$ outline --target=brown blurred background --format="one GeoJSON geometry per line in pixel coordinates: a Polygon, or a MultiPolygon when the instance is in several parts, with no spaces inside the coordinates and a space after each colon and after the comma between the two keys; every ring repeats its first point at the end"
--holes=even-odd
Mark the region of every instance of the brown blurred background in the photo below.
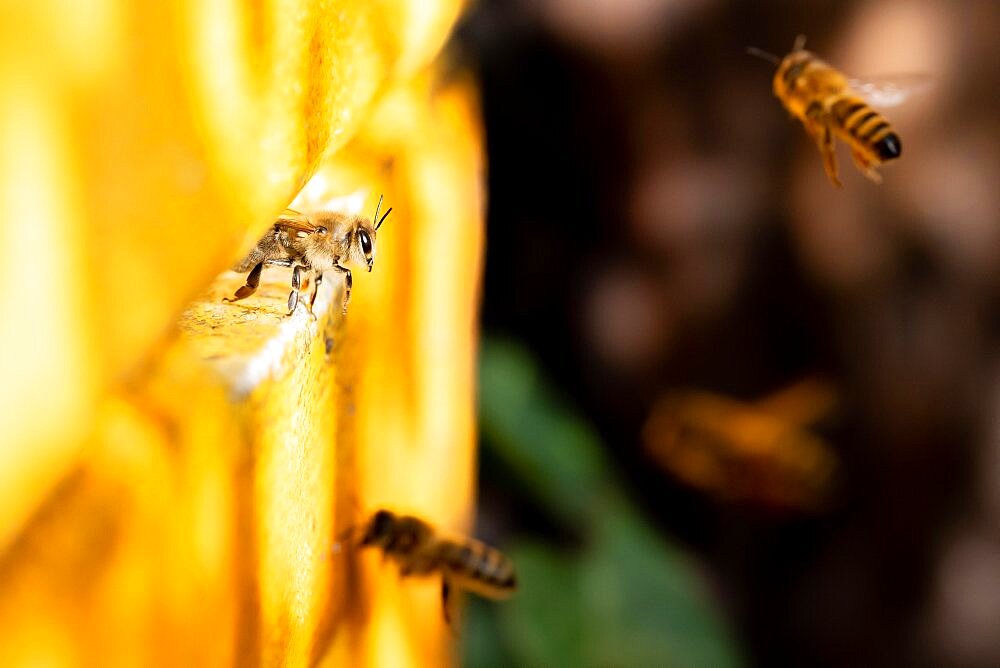
{"type": "MultiPolygon", "coordinates": [[[[481,75],[489,159],[488,245],[483,318],[486,335],[521,344],[561,396],[593,427],[644,522],[694,554],[747,663],[997,665],[1000,661],[1000,371],[997,353],[1000,223],[997,29],[1000,5],[994,1],[740,2],[729,0],[482,0],[471,10],[454,43],[457,57],[475,61],[481,75]],[[883,185],[868,183],[840,147],[841,191],[827,182],[817,150],[770,92],[773,65],[745,54],[748,45],[784,55],[801,32],[814,52],[851,76],[922,72],[933,76],[931,90],[887,114],[903,142],[902,158],[883,169],[883,185]],[[820,505],[771,489],[800,484],[798,469],[780,464],[806,447],[792,437],[752,461],[739,453],[706,453],[699,478],[655,459],[642,431],[662,396],[685,401],[695,389],[745,408],[805,378],[820,379],[838,399],[806,428],[836,472],[805,484],[823,487],[820,505]]],[[[524,496],[509,460],[491,442],[487,423],[481,477],[481,533],[503,544],[525,538],[556,543],[572,554],[578,531],[524,496]]],[[[707,408],[710,427],[753,440],[745,422],[723,408],[707,408]]],[[[491,617],[472,617],[473,659],[477,634],[490,635],[491,617]]],[[[724,434],[687,452],[728,448],[724,434]]],[[[507,637],[508,658],[525,658],[507,637]]],[[[481,390],[487,403],[492,397],[487,374],[481,390]]]]}

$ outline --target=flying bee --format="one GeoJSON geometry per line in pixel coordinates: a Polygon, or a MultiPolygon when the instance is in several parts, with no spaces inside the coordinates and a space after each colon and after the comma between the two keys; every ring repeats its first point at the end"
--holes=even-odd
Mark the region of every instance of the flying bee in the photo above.
{"type": "Polygon", "coordinates": [[[504,599],[513,594],[517,587],[513,562],[498,550],[472,538],[452,538],[441,535],[430,525],[417,517],[397,514],[383,509],[376,511],[360,531],[359,547],[379,547],[385,556],[399,564],[400,576],[441,574],[443,611],[446,622],[451,623],[450,594],[452,587],[472,592],[491,599],[504,599]]]}
{"type": "Polygon", "coordinates": [[[888,107],[900,104],[927,81],[922,75],[902,75],[884,78],[879,82],[852,80],[805,49],[805,37],[800,35],[795,41],[792,52],[782,59],[753,47],[748,52],[778,65],[773,81],[773,91],[792,116],[800,120],[811,138],[816,142],[823,159],[825,172],[835,186],[840,187],[833,137],[838,137],[850,147],[855,164],[862,173],[877,184],[882,180],[875,167],[901,156],[901,141],[889,122],[869,105],[888,107]]]}
{"type": "Polygon", "coordinates": [[[837,397],[830,385],[815,379],[805,379],[751,404],[710,392],[690,390],[668,394],[655,404],[644,427],[643,438],[646,451],[660,466],[685,483],[727,501],[745,502],[774,509],[810,511],[824,508],[829,501],[838,463],[830,445],[811,431],[809,426],[828,417],[836,407],[837,397]]]}
{"type": "Polygon", "coordinates": [[[227,302],[235,302],[251,296],[259,286],[262,270],[265,265],[292,267],[291,290],[288,299],[288,315],[292,314],[297,306],[304,272],[312,272],[313,287],[308,306],[310,314],[325,271],[334,270],[345,275],[345,287],[342,307],[345,314],[350,300],[353,280],[351,267],[366,266],[370,273],[374,262],[376,232],[392,210],[388,209],[379,219],[379,211],[382,201],[381,195],[373,219],[333,212],[321,212],[311,216],[289,209],[285,210],[245,258],[234,267],[234,271],[243,272],[249,270],[245,285],[239,288],[232,298],[223,298],[227,302]]]}

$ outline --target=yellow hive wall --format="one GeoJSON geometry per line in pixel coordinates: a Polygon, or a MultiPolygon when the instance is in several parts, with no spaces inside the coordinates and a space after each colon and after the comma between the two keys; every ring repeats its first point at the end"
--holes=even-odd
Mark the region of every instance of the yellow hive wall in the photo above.
{"type": "Polygon", "coordinates": [[[482,145],[474,84],[463,76],[441,79],[433,62],[463,3],[414,0],[130,3],[121,0],[68,3],[42,0],[0,10],[0,243],[6,251],[0,271],[0,592],[0,665],[247,665],[429,665],[448,660],[452,635],[442,625],[437,582],[400,580],[373,555],[333,550],[337,536],[378,505],[416,512],[443,526],[467,530],[472,516],[474,455],[473,368],[482,241],[482,145]],[[350,313],[341,318],[339,277],[326,281],[314,321],[303,312],[284,318],[288,270],[268,269],[258,295],[238,304],[220,303],[243,279],[223,270],[246,250],[309,178],[318,172],[341,194],[361,192],[369,216],[380,192],[394,210],[379,234],[375,270],[356,274],[350,313]]]}

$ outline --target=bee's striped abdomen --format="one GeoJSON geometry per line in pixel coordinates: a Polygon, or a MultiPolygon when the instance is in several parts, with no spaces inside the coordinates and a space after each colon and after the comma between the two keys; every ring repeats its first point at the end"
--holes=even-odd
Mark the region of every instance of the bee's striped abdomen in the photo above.
{"type": "Polygon", "coordinates": [[[877,156],[880,161],[885,161],[898,157],[901,153],[901,142],[888,121],[859,97],[845,95],[830,107],[833,118],[848,136],[877,156]]]}
{"type": "Polygon", "coordinates": [[[465,544],[449,543],[444,550],[443,559],[448,570],[462,588],[471,589],[487,596],[499,597],[508,595],[516,589],[516,578],[512,561],[499,551],[477,542],[465,544]]]}

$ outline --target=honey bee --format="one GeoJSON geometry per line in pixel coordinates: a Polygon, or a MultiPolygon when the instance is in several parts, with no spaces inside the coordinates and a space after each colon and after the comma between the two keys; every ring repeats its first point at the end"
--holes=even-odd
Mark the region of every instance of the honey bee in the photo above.
{"type": "Polygon", "coordinates": [[[387,557],[398,563],[401,576],[428,575],[437,572],[442,575],[442,601],[445,620],[451,624],[450,595],[452,587],[472,592],[491,599],[504,599],[513,594],[517,587],[513,562],[497,549],[471,538],[450,538],[439,535],[428,523],[414,516],[400,515],[381,509],[374,513],[361,530],[358,544],[362,547],[379,547],[387,557]]]}
{"type": "Polygon", "coordinates": [[[805,49],[805,37],[800,35],[795,41],[792,52],[780,60],[772,54],[753,48],[747,50],[752,54],[778,65],[773,81],[773,91],[792,116],[798,118],[817,145],[822,156],[825,172],[836,187],[841,187],[834,147],[834,136],[838,137],[850,147],[855,164],[862,173],[876,183],[881,183],[881,177],[876,170],[877,166],[901,156],[901,140],[888,121],[870,106],[869,101],[885,108],[899,104],[922,86],[926,78],[919,75],[903,75],[886,79],[881,83],[852,80],[805,49]]]}
{"type": "Polygon", "coordinates": [[[714,393],[690,390],[667,395],[654,406],[643,431],[645,449],[658,464],[685,483],[728,501],[746,502],[771,508],[810,510],[825,507],[837,462],[829,445],[808,430],[808,425],[828,415],[836,404],[836,396],[829,386],[815,379],[806,379],[753,403],[747,403],[714,393]]]}
{"type": "Polygon", "coordinates": [[[249,270],[245,285],[239,288],[232,298],[223,298],[227,302],[235,302],[251,296],[259,286],[262,270],[265,265],[292,267],[291,290],[288,299],[288,315],[292,314],[297,306],[304,272],[312,272],[313,287],[308,307],[310,314],[325,271],[333,270],[345,274],[345,287],[342,306],[345,315],[350,299],[353,280],[351,267],[366,266],[370,273],[374,262],[376,232],[392,210],[388,209],[379,219],[379,211],[382,201],[381,195],[373,219],[334,212],[322,212],[311,216],[289,209],[285,210],[245,258],[234,267],[234,271],[243,272],[249,270]]]}

